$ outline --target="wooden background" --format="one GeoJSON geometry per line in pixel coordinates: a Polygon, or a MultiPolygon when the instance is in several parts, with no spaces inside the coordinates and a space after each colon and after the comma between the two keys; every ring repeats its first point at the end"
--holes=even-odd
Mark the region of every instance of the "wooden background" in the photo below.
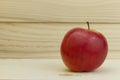
{"type": "MultiPolygon", "coordinates": [[[[60,57],[60,53],[59,50],[62,39],[65,33],[70,29],[76,27],[80,27],[87,28],[87,25],[82,23],[0,23],[0,57],[3,58],[9,57],[14,58],[56,58],[60,57]]],[[[120,25],[118,24],[90,24],[92,29],[96,30],[102,33],[107,37],[109,45],[109,53],[108,57],[111,58],[119,58],[120,56],[120,52],[119,54],[120,48],[120,35],[119,37],[120,31],[120,25]]]]}
{"type": "Polygon", "coordinates": [[[104,34],[107,38],[109,45],[109,49],[108,58],[112,58],[116,59],[120,58],[120,30],[120,0],[68,0],[0,0],[0,58],[60,58],[60,54],[59,50],[62,39],[66,32],[72,28],[76,27],[80,27],[87,28],[87,26],[85,22],[87,21],[91,22],[90,27],[91,25],[91,28],[96,30],[104,34]]]}
{"type": "Polygon", "coordinates": [[[0,0],[0,21],[7,21],[12,22],[10,21],[17,22],[84,22],[88,21],[92,22],[109,23],[109,22],[113,23],[119,23],[120,21],[120,0],[0,0]]]}

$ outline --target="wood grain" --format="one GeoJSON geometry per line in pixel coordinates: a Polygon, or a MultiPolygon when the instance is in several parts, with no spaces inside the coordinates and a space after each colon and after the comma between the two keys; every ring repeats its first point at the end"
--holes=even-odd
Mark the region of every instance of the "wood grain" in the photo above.
{"type": "Polygon", "coordinates": [[[99,22],[116,23],[120,23],[120,0],[0,0],[0,22],[35,22],[87,22],[85,21],[94,22],[99,22]]]}
{"type": "MultiPolygon", "coordinates": [[[[76,23],[0,23],[0,58],[60,58],[60,50],[59,52],[61,42],[66,32],[72,28],[77,27],[87,28],[87,26],[86,24],[76,23]]],[[[104,34],[107,38],[109,45],[109,49],[108,58],[120,58],[120,38],[120,24],[90,24],[91,28],[92,29],[96,30],[104,34]]]]}

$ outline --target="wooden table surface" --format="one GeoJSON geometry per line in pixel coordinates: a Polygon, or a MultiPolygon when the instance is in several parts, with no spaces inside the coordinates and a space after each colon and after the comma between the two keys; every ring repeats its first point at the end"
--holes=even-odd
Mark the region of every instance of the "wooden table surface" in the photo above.
{"type": "Polygon", "coordinates": [[[25,79],[29,79],[36,80],[34,79],[47,80],[91,80],[89,79],[94,80],[120,80],[120,75],[119,77],[120,71],[120,60],[118,59],[110,59],[106,60],[104,64],[98,69],[93,72],[79,72],[77,73],[69,71],[64,65],[61,59],[0,59],[0,79],[11,80],[25,79]]]}

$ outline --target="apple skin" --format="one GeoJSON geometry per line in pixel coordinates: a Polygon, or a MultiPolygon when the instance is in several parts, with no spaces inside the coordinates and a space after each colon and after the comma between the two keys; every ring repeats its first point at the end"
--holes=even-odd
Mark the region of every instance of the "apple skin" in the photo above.
{"type": "Polygon", "coordinates": [[[108,46],[106,38],[101,34],[101,33],[90,30],[85,29],[81,28],[75,28],[71,30],[65,35],[65,36],[62,42],[60,50],[61,52],[62,59],[64,63],[71,71],[79,72],[88,71],[86,72],[91,71],[92,71],[101,66],[105,59],[107,55],[108,50],[108,46]]]}

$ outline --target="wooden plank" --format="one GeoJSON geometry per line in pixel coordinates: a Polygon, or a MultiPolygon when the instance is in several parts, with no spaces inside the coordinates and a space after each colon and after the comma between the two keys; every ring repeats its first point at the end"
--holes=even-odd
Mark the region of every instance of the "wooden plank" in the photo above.
{"type": "MultiPolygon", "coordinates": [[[[81,27],[87,29],[87,25],[86,24],[76,23],[0,23],[0,58],[60,58],[60,45],[64,36],[67,31],[75,27],[81,27]]],[[[108,58],[120,58],[120,52],[119,54],[120,48],[120,35],[120,24],[90,24],[91,28],[104,34],[106,37],[108,41],[109,45],[109,51],[108,58]]]]}
{"type": "Polygon", "coordinates": [[[119,6],[120,2],[119,0],[0,0],[0,22],[35,22],[84,22],[88,21],[93,22],[99,22],[106,23],[104,22],[111,23],[120,23],[120,4],[119,6]]]}
{"type": "Polygon", "coordinates": [[[0,79],[3,80],[27,80],[25,79],[30,80],[90,80],[88,79],[94,80],[98,80],[98,77],[101,80],[120,80],[120,75],[119,77],[120,71],[120,60],[106,60],[104,64],[99,68],[96,70],[92,72],[77,72],[77,73],[69,71],[65,66],[61,60],[57,59],[0,59],[0,79]]]}

